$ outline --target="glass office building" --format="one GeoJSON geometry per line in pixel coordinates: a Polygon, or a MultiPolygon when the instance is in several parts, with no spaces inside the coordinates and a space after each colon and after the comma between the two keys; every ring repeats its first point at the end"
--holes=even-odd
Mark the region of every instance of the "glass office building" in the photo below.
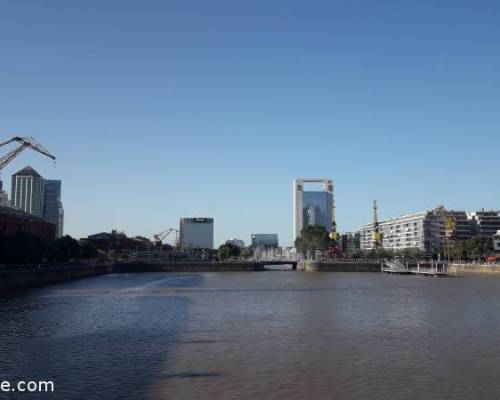
{"type": "Polygon", "coordinates": [[[12,206],[35,216],[43,218],[43,208],[45,184],[44,179],[31,166],[27,166],[13,175],[12,176],[11,199],[12,206]]]}
{"type": "Polygon", "coordinates": [[[330,229],[332,223],[331,216],[331,204],[329,201],[327,192],[309,191],[303,191],[303,216],[304,226],[313,225],[320,225],[324,227],[328,230],[330,229]]]}
{"type": "Polygon", "coordinates": [[[330,179],[296,179],[293,184],[294,194],[294,239],[298,238],[303,228],[310,225],[321,225],[329,232],[331,231],[333,219],[333,181],[330,179]],[[304,190],[304,184],[312,184],[322,184],[322,190],[304,190]]]}
{"type": "Polygon", "coordinates": [[[48,222],[54,224],[56,227],[56,238],[59,238],[63,236],[64,212],[61,200],[61,187],[62,185],[60,180],[45,180],[44,201],[44,219],[48,222]]]}

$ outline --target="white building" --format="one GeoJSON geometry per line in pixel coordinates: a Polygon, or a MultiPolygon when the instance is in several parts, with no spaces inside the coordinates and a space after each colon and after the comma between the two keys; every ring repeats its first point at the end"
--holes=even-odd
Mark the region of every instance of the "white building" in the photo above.
{"type": "Polygon", "coordinates": [[[214,249],[214,222],[213,218],[182,218],[180,221],[180,247],[183,249],[214,249]]]}
{"type": "Polygon", "coordinates": [[[333,181],[330,179],[312,178],[314,179],[295,179],[293,183],[294,231],[294,240],[299,237],[302,230],[305,226],[312,225],[323,225],[328,232],[331,231],[333,216],[333,181]],[[322,190],[304,190],[304,184],[317,183],[322,184],[322,190]]]}

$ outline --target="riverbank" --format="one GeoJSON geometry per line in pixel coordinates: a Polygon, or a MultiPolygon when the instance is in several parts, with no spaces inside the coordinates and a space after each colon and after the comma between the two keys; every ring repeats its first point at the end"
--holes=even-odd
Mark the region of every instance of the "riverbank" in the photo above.
{"type": "Polygon", "coordinates": [[[93,264],[55,265],[40,267],[21,267],[8,269],[0,272],[0,293],[31,288],[40,287],[65,281],[112,273],[169,272],[230,272],[263,271],[265,270],[264,264],[251,262],[173,262],[171,263],[105,263],[93,264]]]}
{"type": "Polygon", "coordinates": [[[495,274],[496,273],[500,273],[500,264],[453,264],[448,267],[448,271],[451,273],[462,274],[472,273],[471,274],[483,273],[487,274],[491,273],[495,274]]]}
{"type": "Polygon", "coordinates": [[[339,262],[326,262],[304,261],[300,261],[297,265],[297,270],[307,272],[381,272],[381,266],[380,262],[375,261],[369,262],[351,262],[347,261],[339,262]]]}

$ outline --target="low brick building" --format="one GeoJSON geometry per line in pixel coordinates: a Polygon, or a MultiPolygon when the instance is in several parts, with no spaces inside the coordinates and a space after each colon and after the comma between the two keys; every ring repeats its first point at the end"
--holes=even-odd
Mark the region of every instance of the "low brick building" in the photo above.
{"type": "Polygon", "coordinates": [[[10,235],[19,232],[29,233],[45,239],[51,240],[55,239],[56,231],[55,225],[47,222],[41,218],[32,215],[12,207],[0,206],[0,235],[10,235]]]}

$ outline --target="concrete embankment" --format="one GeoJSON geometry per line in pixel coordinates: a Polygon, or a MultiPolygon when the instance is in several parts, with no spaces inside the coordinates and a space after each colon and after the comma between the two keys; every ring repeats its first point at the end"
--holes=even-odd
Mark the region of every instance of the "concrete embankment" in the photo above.
{"type": "Polygon", "coordinates": [[[0,271],[0,293],[10,291],[44,286],[65,281],[99,275],[113,273],[167,272],[190,272],[245,271],[265,271],[264,265],[252,262],[232,263],[194,262],[175,262],[173,263],[123,263],[111,264],[49,266],[26,268],[13,268],[0,271]]]}
{"type": "Polygon", "coordinates": [[[324,262],[304,261],[300,261],[297,266],[297,271],[316,272],[381,272],[381,264],[378,262],[324,262]]]}
{"type": "Polygon", "coordinates": [[[158,272],[226,272],[265,271],[264,264],[251,262],[170,262],[168,263],[123,263],[114,265],[113,272],[120,273],[158,272]]]}
{"type": "Polygon", "coordinates": [[[95,265],[74,265],[54,266],[38,268],[33,268],[13,269],[0,272],[0,293],[8,291],[44,286],[64,281],[105,274],[113,272],[113,266],[110,264],[97,264],[95,265]]]}
{"type": "Polygon", "coordinates": [[[476,274],[479,273],[483,273],[487,274],[492,273],[500,273],[500,265],[476,264],[453,264],[448,267],[448,271],[451,273],[461,274],[472,273],[476,274]]]}
{"type": "MultiPolygon", "coordinates": [[[[70,280],[112,273],[170,272],[219,272],[266,271],[265,263],[255,262],[187,262],[155,263],[138,263],[95,264],[54,266],[46,266],[39,268],[14,268],[0,271],[0,293],[15,290],[39,287],[70,280]]],[[[376,262],[299,262],[297,269],[301,271],[357,272],[380,272],[380,264],[376,262]]]]}

